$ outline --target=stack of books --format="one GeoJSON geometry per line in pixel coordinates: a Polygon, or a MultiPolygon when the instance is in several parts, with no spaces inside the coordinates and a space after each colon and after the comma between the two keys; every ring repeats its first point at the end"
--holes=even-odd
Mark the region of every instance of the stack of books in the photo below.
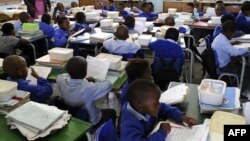
{"type": "Polygon", "coordinates": [[[67,125],[68,121],[70,118],[70,116],[67,111],[60,110],[57,108],[53,106],[49,106],[44,104],[40,104],[35,102],[30,101],[19,107],[6,115],[7,123],[7,124],[11,126],[11,129],[18,129],[27,139],[28,140],[34,140],[38,138],[47,136],[48,135],[53,131],[60,129],[67,125]]]}
{"type": "Polygon", "coordinates": [[[37,59],[36,60],[37,65],[45,66],[54,68],[55,69],[63,69],[65,67],[66,63],[66,61],[52,60],[51,60],[49,55],[44,55],[46,56],[43,56],[37,59]]]}
{"type": "Polygon", "coordinates": [[[98,33],[92,34],[90,36],[90,42],[93,43],[103,43],[104,41],[109,39],[113,37],[114,35],[110,33],[106,33],[100,32],[102,33],[98,33]]]}
{"type": "Polygon", "coordinates": [[[100,27],[102,32],[113,33],[115,32],[119,25],[119,23],[113,23],[112,26],[102,26],[100,27]]]}
{"type": "Polygon", "coordinates": [[[8,101],[0,102],[0,114],[4,114],[5,115],[17,108],[30,100],[30,93],[25,91],[17,90],[17,91],[16,95],[9,100],[8,101]]]}

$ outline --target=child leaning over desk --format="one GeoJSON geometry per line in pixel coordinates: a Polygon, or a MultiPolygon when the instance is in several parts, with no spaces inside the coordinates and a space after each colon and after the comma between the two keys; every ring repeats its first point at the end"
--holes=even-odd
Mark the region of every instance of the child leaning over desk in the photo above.
{"type": "Polygon", "coordinates": [[[174,119],[178,123],[185,123],[189,126],[194,126],[198,122],[194,119],[185,115],[175,107],[159,102],[160,95],[161,95],[159,87],[151,81],[145,80],[135,80],[130,86],[128,90],[126,95],[127,97],[128,103],[124,104],[122,108],[121,132],[120,141],[140,141],[144,140],[151,141],[165,141],[165,139],[170,132],[171,128],[169,123],[162,123],[159,130],[151,134],[150,133],[156,124],[159,118],[166,118],[168,117],[174,119]]]}
{"type": "Polygon", "coordinates": [[[68,19],[69,18],[62,16],[64,17],[59,17],[58,20],[59,29],[58,27],[55,31],[54,38],[54,46],[57,47],[66,47],[67,43],[68,43],[69,31],[70,27],[70,23],[68,19]]]}
{"type": "Polygon", "coordinates": [[[83,29],[85,31],[89,31],[92,29],[88,27],[88,24],[86,24],[86,17],[84,13],[82,12],[77,12],[75,16],[76,22],[74,26],[73,31],[77,32],[78,31],[83,29]]]}
{"type": "Polygon", "coordinates": [[[11,81],[14,81],[18,83],[18,90],[21,90],[30,92],[30,99],[33,101],[41,103],[46,103],[49,99],[53,92],[51,85],[48,80],[39,76],[34,69],[31,68],[31,75],[35,78],[37,79],[37,85],[30,84],[28,80],[26,80],[27,74],[28,76],[28,71],[26,61],[20,56],[15,55],[11,55],[11,56],[6,57],[3,62],[3,69],[6,74],[7,74],[11,81]]]}

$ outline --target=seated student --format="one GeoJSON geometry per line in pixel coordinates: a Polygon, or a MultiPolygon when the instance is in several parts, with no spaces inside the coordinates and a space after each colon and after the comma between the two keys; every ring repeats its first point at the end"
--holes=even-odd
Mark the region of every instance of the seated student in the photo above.
{"type": "Polygon", "coordinates": [[[112,0],[108,0],[107,5],[106,3],[103,7],[103,10],[110,11],[117,11],[117,9],[114,4],[114,1],[112,0]]]}
{"type": "Polygon", "coordinates": [[[30,99],[33,101],[41,103],[46,103],[49,99],[53,92],[51,85],[48,80],[39,76],[34,69],[31,68],[31,75],[35,78],[37,79],[37,85],[30,84],[26,79],[28,73],[26,61],[20,56],[15,55],[11,55],[11,56],[6,57],[3,62],[3,69],[6,74],[7,74],[11,81],[14,81],[18,83],[18,88],[16,89],[30,92],[30,99]]]}
{"type": "Polygon", "coordinates": [[[57,4],[53,12],[53,19],[55,19],[59,16],[57,15],[64,15],[68,14],[66,9],[64,7],[63,3],[59,3],[61,2],[57,3],[57,4]]]}
{"type": "Polygon", "coordinates": [[[129,0],[127,3],[127,7],[132,9],[130,10],[135,13],[141,13],[142,11],[138,8],[134,6],[134,4],[133,0],[129,0]]]}
{"type": "Polygon", "coordinates": [[[82,29],[85,30],[89,31],[90,30],[92,29],[88,27],[88,24],[86,24],[86,17],[84,13],[82,12],[77,12],[75,16],[76,22],[74,26],[73,31],[78,31],[82,29]]]}
{"type": "Polygon", "coordinates": [[[56,81],[60,92],[66,104],[73,107],[80,107],[87,110],[89,115],[89,122],[93,124],[91,125],[97,126],[104,121],[109,118],[112,118],[115,123],[116,115],[116,114],[115,110],[109,109],[98,109],[95,105],[95,101],[103,97],[108,94],[111,90],[112,89],[112,85],[110,81],[106,80],[101,80],[95,79],[91,77],[86,78],[87,68],[87,62],[84,58],[79,56],[75,56],[68,61],[66,67],[68,74],[62,74],[58,76],[56,81]]]}
{"type": "Polygon", "coordinates": [[[19,20],[17,20],[14,24],[15,30],[16,32],[21,31],[22,31],[22,24],[24,23],[28,23],[30,18],[30,15],[26,12],[21,12],[19,15],[19,20]]]}
{"type": "Polygon", "coordinates": [[[15,50],[17,47],[29,44],[29,43],[26,39],[20,38],[19,38],[15,36],[16,32],[15,32],[13,24],[9,23],[6,23],[2,25],[2,35],[0,37],[0,53],[7,55],[5,56],[16,54],[15,51],[15,50]]]}
{"type": "Polygon", "coordinates": [[[104,41],[103,44],[105,48],[109,53],[118,54],[126,54],[130,53],[132,54],[136,54],[139,49],[140,49],[140,45],[139,44],[135,42],[133,43],[126,41],[129,37],[128,32],[128,30],[126,26],[120,25],[122,26],[119,26],[114,34],[115,36],[114,38],[104,41]]]}
{"type": "Polygon", "coordinates": [[[129,13],[126,11],[124,11],[125,6],[123,2],[121,2],[118,4],[118,8],[119,16],[121,16],[125,19],[128,15],[129,17],[129,13]]]}
{"type": "Polygon", "coordinates": [[[151,8],[150,4],[149,4],[145,2],[146,3],[143,3],[141,7],[142,7],[142,10],[143,12],[139,14],[139,17],[146,17],[147,19],[147,21],[153,21],[157,19],[158,17],[158,15],[156,14],[151,12],[152,9],[151,8]]]}
{"type": "Polygon", "coordinates": [[[54,29],[52,25],[51,27],[51,16],[48,14],[44,14],[43,16],[42,14],[41,23],[40,21],[39,26],[40,30],[42,30],[44,35],[47,35],[48,42],[49,44],[49,48],[52,48],[54,46],[52,41],[52,37],[53,38],[55,33],[55,29],[54,29]]]}
{"type": "Polygon", "coordinates": [[[137,59],[129,60],[125,68],[126,73],[128,78],[127,77],[127,82],[125,84],[122,89],[121,100],[121,105],[125,105],[123,104],[127,103],[126,95],[128,88],[131,83],[137,79],[144,79],[151,80],[152,78],[151,74],[152,74],[150,66],[148,61],[144,59],[143,59],[135,58],[137,59]]]}
{"type": "Polygon", "coordinates": [[[194,9],[197,9],[194,11],[198,11],[196,12],[200,15],[198,16],[203,16],[203,14],[204,14],[202,10],[198,8],[199,6],[199,1],[198,0],[194,0],[194,9]]]}
{"type": "Polygon", "coordinates": [[[74,1],[72,1],[71,4],[71,8],[79,7],[78,3],[74,1]]]}
{"type": "Polygon", "coordinates": [[[237,15],[236,20],[239,30],[240,31],[241,31],[247,34],[250,34],[250,3],[244,3],[246,4],[242,5],[241,10],[241,12],[237,15]]]}
{"type": "Polygon", "coordinates": [[[68,19],[69,18],[64,17],[60,17],[58,20],[59,29],[58,27],[55,31],[54,38],[54,46],[57,47],[66,47],[68,40],[69,35],[70,23],[68,19]]]}
{"type": "Polygon", "coordinates": [[[199,19],[199,13],[198,13],[196,8],[195,10],[194,3],[189,2],[188,4],[187,2],[184,12],[191,13],[192,13],[192,19],[197,20],[199,19]]]}
{"type": "MultiPolygon", "coordinates": [[[[222,25],[224,23],[227,21],[232,20],[230,21],[235,21],[234,15],[233,17],[231,14],[226,14],[228,15],[223,15],[221,18],[221,23],[223,23],[218,25],[217,25],[214,30],[213,35],[213,39],[218,35],[221,33],[222,29],[222,25]]],[[[243,35],[244,33],[240,31],[237,31],[235,35],[235,37],[238,37],[243,35]]]]}
{"type": "Polygon", "coordinates": [[[139,35],[139,32],[134,29],[135,25],[135,18],[134,17],[130,15],[131,16],[127,16],[125,19],[124,25],[127,26],[129,34],[138,33],[139,35]]]}
{"type": "Polygon", "coordinates": [[[148,2],[148,3],[150,6],[150,12],[154,12],[154,4],[152,2],[148,2]]]}
{"type": "Polygon", "coordinates": [[[187,116],[183,113],[177,108],[171,106],[164,103],[160,103],[159,101],[161,93],[159,88],[156,84],[151,81],[138,79],[138,80],[133,81],[128,90],[126,95],[128,102],[122,106],[121,132],[120,140],[123,141],[164,141],[167,136],[171,131],[171,127],[169,123],[162,123],[157,131],[151,134],[150,134],[154,127],[161,118],[170,118],[179,124],[184,123],[188,124],[190,127],[198,123],[194,118],[192,118],[187,116]]]}
{"type": "Polygon", "coordinates": [[[201,19],[204,21],[208,21],[212,16],[216,16],[220,17],[221,16],[231,14],[229,12],[225,10],[225,5],[224,4],[219,2],[220,3],[216,3],[214,10],[214,12],[210,13],[206,13],[208,14],[204,17],[206,18],[201,19]]]}
{"type": "Polygon", "coordinates": [[[103,3],[101,2],[97,2],[96,4],[95,2],[94,9],[97,10],[102,10],[103,8],[103,3]]]}

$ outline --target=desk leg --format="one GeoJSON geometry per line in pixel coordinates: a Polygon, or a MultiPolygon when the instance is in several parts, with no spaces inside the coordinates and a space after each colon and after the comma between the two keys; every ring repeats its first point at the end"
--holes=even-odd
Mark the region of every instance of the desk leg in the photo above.
{"type": "Polygon", "coordinates": [[[190,69],[189,67],[190,71],[189,78],[189,83],[192,83],[192,79],[194,66],[194,55],[192,51],[190,50],[192,49],[186,48],[185,47],[185,51],[189,53],[191,57],[190,62],[190,69]]]}
{"type": "Polygon", "coordinates": [[[34,60],[38,59],[37,58],[35,46],[31,43],[29,45],[31,46],[33,50],[34,60]]]}
{"type": "Polygon", "coordinates": [[[244,78],[245,69],[246,63],[246,61],[245,57],[242,57],[242,66],[240,80],[239,88],[241,91],[242,87],[244,78]]]}

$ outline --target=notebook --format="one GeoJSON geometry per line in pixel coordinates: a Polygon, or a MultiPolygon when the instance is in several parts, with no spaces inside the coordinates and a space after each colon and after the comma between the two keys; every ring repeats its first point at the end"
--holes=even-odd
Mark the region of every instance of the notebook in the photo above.
{"type": "MultiPolygon", "coordinates": [[[[46,79],[49,75],[50,74],[52,69],[51,67],[37,66],[31,66],[37,73],[40,77],[42,77],[46,79]]],[[[26,80],[30,80],[30,83],[35,84],[37,84],[37,79],[32,76],[31,73],[31,68],[29,68],[28,73],[28,77],[27,75],[26,80]]]]}

